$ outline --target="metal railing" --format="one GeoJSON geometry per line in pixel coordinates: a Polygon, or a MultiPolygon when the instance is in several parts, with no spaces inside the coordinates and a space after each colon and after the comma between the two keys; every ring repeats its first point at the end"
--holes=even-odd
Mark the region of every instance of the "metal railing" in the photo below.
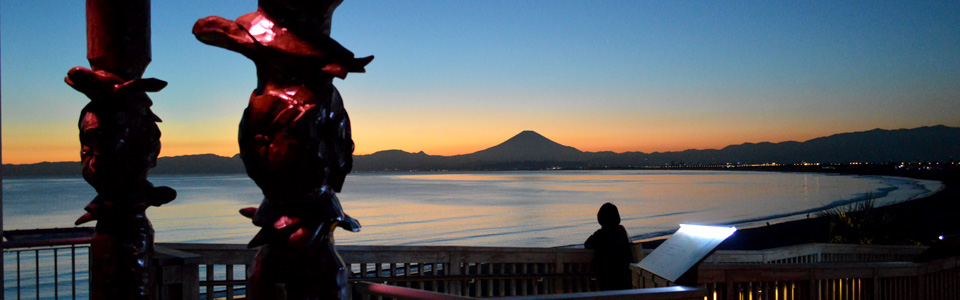
{"type": "MultiPolygon", "coordinates": [[[[759,251],[718,251],[697,268],[699,283],[709,299],[960,299],[960,263],[955,256],[924,263],[907,263],[923,251],[924,247],[807,244],[759,251]]],[[[548,297],[560,299],[578,299],[598,296],[590,268],[593,252],[582,249],[415,246],[340,246],[338,251],[351,268],[350,280],[355,297],[391,297],[375,291],[404,291],[411,289],[457,297],[548,297]],[[371,284],[378,287],[371,293],[371,284]]],[[[82,238],[26,239],[21,237],[5,241],[5,299],[86,299],[87,295],[89,247],[82,238]]],[[[172,244],[160,243],[156,245],[157,274],[159,299],[239,299],[244,294],[246,270],[257,250],[234,244],[172,244]]],[[[635,268],[639,279],[647,278],[651,283],[637,287],[662,287],[673,285],[635,268]]],[[[667,299],[665,295],[652,296],[647,289],[642,299],[667,299]]]]}
{"type": "MultiPolygon", "coordinates": [[[[363,281],[380,283],[454,295],[478,297],[537,295],[593,291],[597,288],[590,268],[593,251],[581,249],[483,247],[421,246],[338,246],[338,251],[350,270],[349,280],[351,284],[363,281]]],[[[156,247],[161,271],[161,299],[194,299],[187,295],[199,289],[206,298],[219,297],[232,300],[246,284],[242,277],[230,275],[243,273],[236,270],[246,269],[257,251],[238,244],[190,244],[158,243],[156,247]],[[220,269],[225,270],[223,278],[215,277],[220,269]]]]}
{"type": "Polygon", "coordinates": [[[89,244],[93,228],[81,227],[79,228],[65,228],[5,231],[3,244],[4,274],[4,299],[88,299],[89,244]]]}
{"type": "Polygon", "coordinates": [[[158,273],[158,299],[236,299],[240,296],[245,294],[246,276],[247,267],[253,260],[257,249],[247,249],[245,245],[235,244],[175,244],[159,243],[155,245],[158,273]]]}
{"type": "Polygon", "coordinates": [[[925,263],[895,262],[844,263],[742,265],[727,264],[703,265],[699,268],[699,282],[708,292],[710,299],[841,299],[960,299],[960,268],[957,257],[925,263]]]}
{"type": "MultiPolygon", "coordinates": [[[[757,299],[775,299],[779,300],[812,299],[854,300],[859,299],[903,299],[907,300],[940,299],[960,299],[960,265],[957,257],[945,258],[924,263],[909,262],[925,251],[928,247],[906,246],[871,246],[828,244],[807,244],[787,247],[754,251],[718,251],[703,262],[697,270],[699,287],[706,289],[708,300],[757,299]]],[[[638,276],[636,286],[646,287],[673,285],[655,275],[634,266],[634,271],[638,276]]]]}
{"type": "MultiPolygon", "coordinates": [[[[612,291],[599,291],[550,295],[548,299],[562,300],[599,299],[636,300],[699,300],[704,298],[704,291],[698,288],[684,287],[675,286],[669,287],[612,291]]],[[[386,299],[409,300],[456,300],[477,299],[469,297],[445,294],[395,286],[365,282],[358,282],[353,285],[355,293],[354,299],[386,299]]],[[[545,295],[534,295],[530,296],[520,296],[498,297],[493,299],[514,300],[524,300],[543,299],[545,295]]]]}
{"type": "Polygon", "coordinates": [[[594,291],[596,287],[591,268],[593,256],[593,251],[581,249],[491,247],[421,246],[345,246],[338,250],[354,271],[349,278],[353,281],[367,281],[414,288],[462,296],[481,297],[539,295],[594,291]]]}
{"type": "Polygon", "coordinates": [[[883,245],[868,245],[810,243],[784,247],[761,250],[737,250],[717,251],[705,260],[703,264],[722,264],[726,263],[745,264],[792,264],[815,263],[864,262],[880,262],[911,261],[929,247],[917,246],[883,245]]]}

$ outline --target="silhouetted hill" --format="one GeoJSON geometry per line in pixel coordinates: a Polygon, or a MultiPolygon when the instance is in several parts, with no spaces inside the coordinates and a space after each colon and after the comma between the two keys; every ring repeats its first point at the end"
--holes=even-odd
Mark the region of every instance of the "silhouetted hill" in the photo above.
{"type": "MultiPolygon", "coordinates": [[[[157,167],[151,169],[150,174],[221,174],[244,173],[245,170],[238,155],[231,157],[224,157],[212,154],[200,154],[198,155],[190,155],[158,158],[157,167]]],[[[13,165],[3,164],[3,177],[53,176],[82,176],[82,166],[80,162],[44,162],[35,164],[13,165]]]]}
{"type": "Polygon", "coordinates": [[[150,171],[150,174],[219,174],[242,173],[246,172],[238,154],[233,157],[225,157],[212,154],[201,154],[199,155],[190,155],[159,158],[156,167],[150,171]]]}
{"type": "Polygon", "coordinates": [[[413,153],[406,152],[399,150],[386,150],[367,155],[358,155],[354,157],[354,170],[361,171],[406,171],[411,170],[415,171],[422,170],[434,170],[447,169],[443,167],[449,164],[450,158],[443,156],[434,156],[428,155],[423,152],[413,153]]]}
{"type": "Polygon", "coordinates": [[[524,131],[496,146],[470,154],[458,156],[462,159],[480,162],[513,162],[536,161],[581,161],[584,159],[583,152],[575,148],[559,144],[533,131],[524,131]]]}
{"type": "Polygon", "coordinates": [[[3,164],[2,175],[4,177],[48,176],[82,176],[82,165],[78,162],[40,162],[42,163],[15,165],[7,164],[3,164]]]}
{"type": "Polygon", "coordinates": [[[876,129],[870,131],[854,133],[844,133],[815,139],[805,142],[805,152],[799,154],[806,157],[807,161],[833,160],[838,161],[869,161],[873,162],[896,161],[955,161],[960,160],[960,128],[950,127],[942,126],[923,127],[912,129],[886,130],[876,129]]]}
{"type": "MultiPolygon", "coordinates": [[[[960,160],[960,128],[942,126],[938,126],[891,130],[876,129],[862,132],[844,133],[813,139],[803,142],[792,141],[777,143],[748,143],[728,146],[719,150],[690,150],[642,155],[648,165],[678,164],[757,163],[768,163],[772,162],[789,164],[807,162],[831,163],[868,162],[878,163],[897,162],[943,162],[960,160]]],[[[632,157],[631,161],[637,161],[638,157],[632,157]]]]}
{"type": "Polygon", "coordinates": [[[555,167],[572,168],[625,168],[649,166],[677,165],[782,163],[787,164],[807,162],[832,163],[867,162],[879,163],[896,162],[943,162],[960,160],[960,128],[941,126],[891,130],[876,129],[863,132],[844,133],[809,140],[804,142],[790,141],[777,143],[763,142],[727,146],[721,149],[690,150],[652,153],[634,152],[619,153],[609,152],[582,152],[572,147],[558,144],[532,131],[525,131],[497,146],[470,154],[451,156],[434,156],[418,153],[415,161],[404,159],[414,154],[395,150],[389,158],[376,154],[355,156],[355,170],[362,171],[397,170],[485,170],[540,169],[555,167]],[[367,159],[374,156],[378,159],[367,159]]]}
{"type": "MultiPolygon", "coordinates": [[[[639,152],[616,153],[612,152],[583,152],[575,148],[559,144],[533,131],[524,131],[496,146],[470,154],[451,156],[434,156],[421,152],[413,153],[396,150],[382,151],[367,155],[355,155],[354,171],[461,170],[495,170],[563,168],[627,168],[649,166],[715,164],[750,164],[774,162],[788,164],[806,162],[833,163],[866,162],[878,163],[899,162],[937,162],[960,161],[960,127],[937,126],[891,130],[875,129],[869,131],[837,134],[801,142],[792,141],[776,143],[762,142],[727,146],[721,149],[691,150],[647,153],[639,152]]],[[[243,173],[244,169],[238,155],[233,157],[223,157],[211,154],[159,158],[157,167],[150,174],[198,174],[243,173]]],[[[45,162],[26,165],[3,165],[3,177],[34,176],[80,176],[81,166],[78,162],[45,162]]]]}

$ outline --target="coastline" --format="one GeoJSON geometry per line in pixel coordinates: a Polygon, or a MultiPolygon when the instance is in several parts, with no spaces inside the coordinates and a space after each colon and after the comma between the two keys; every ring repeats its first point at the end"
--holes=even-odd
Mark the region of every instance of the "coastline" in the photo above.
{"type": "MultiPolygon", "coordinates": [[[[889,176],[938,181],[942,184],[940,189],[918,198],[875,208],[875,212],[889,216],[889,220],[882,225],[883,231],[898,240],[897,244],[917,244],[930,245],[938,240],[939,235],[947,236],[960,234],[960,175],[960,169],[950,168],[935,170],[902,170],[891,168],[866,167],[825,170],[817,168],[761,168],[753,171],[799,172],[809,172],[869,176],[889,176]]],[[[829,221],[820,215],[811,218],[783,222],[740,229],[717,248],[721,250],[756,250],[774,248],[807,243],[829,243],[829,221]]],[[[666,237],[637,241],[646,249],[652,249],[659,245],[666,237]]]]}

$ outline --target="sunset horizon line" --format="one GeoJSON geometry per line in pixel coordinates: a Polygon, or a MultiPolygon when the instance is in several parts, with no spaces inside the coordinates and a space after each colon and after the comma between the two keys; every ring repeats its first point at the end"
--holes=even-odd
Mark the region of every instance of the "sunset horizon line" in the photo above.
{"type": "MultiPolygon", "coordinates": [[[[892,129],[876,128],[868,130],[840,132],[815,137],[805,140],[794,140],[743,142],[728,144],[720,147],[710,148],[689,148],[677,150],[655,151],[650,152],[638,150],[617,151],[609,150],[591,151],[583,150],[576,146],[569,145],[555,141],[549,137],[539,133],[537,130],[525,129],[498,143],[478,150],[454,154],[432,154],[422,150],[414,150],[414,151],[396,148],[382,149],[367,153],[354,153],[354,156],[364,156],[386,151],[401,151],[409,153],[422,153],[433,156],[442,156],[447,157],[471,154],[491,148],[507,140],[525,132],[532,132],[542,136],[549,140],[564,146],[572,147],[579,151],[587,153],[592,153],[611,152],[619,154],[626,153],[643,153],[648,154],[661,153],[680,152],[694,150],[718,150],[730,146],[749,144],[796,142],[805,142],[814,139],[842,134],[853,133],[867,132],[875,130],[885,130],[889,131],[936,127],[959,128],[942,124],[937,124],[908,128],[904,127],[892,129]]],[[[217,153],[212,151],[203,153],[188,153],[165,155],[161,154],[158,158],[175,157],[206,155],[213,155],[230,158],[239,155],[239,151],[232,154],[217,153]]],[[[79,162],[79,160],[64,160],[56,161],[48,160],[18,163],[11,163],[3,162],[2,165],[25,165],[45,163],[79,162]]]]}

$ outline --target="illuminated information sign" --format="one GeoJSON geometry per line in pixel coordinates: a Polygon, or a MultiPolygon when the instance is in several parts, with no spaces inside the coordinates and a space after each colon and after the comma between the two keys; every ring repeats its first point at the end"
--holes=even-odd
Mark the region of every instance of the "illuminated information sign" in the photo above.
{"type": "Polygon", "coordinates": [[[640,262],[639,267],[654,274],[674,282],[708,255],[723,241],[736,231],[736,227],[721,227],[681,224],[680,229],[640,262]]]}

